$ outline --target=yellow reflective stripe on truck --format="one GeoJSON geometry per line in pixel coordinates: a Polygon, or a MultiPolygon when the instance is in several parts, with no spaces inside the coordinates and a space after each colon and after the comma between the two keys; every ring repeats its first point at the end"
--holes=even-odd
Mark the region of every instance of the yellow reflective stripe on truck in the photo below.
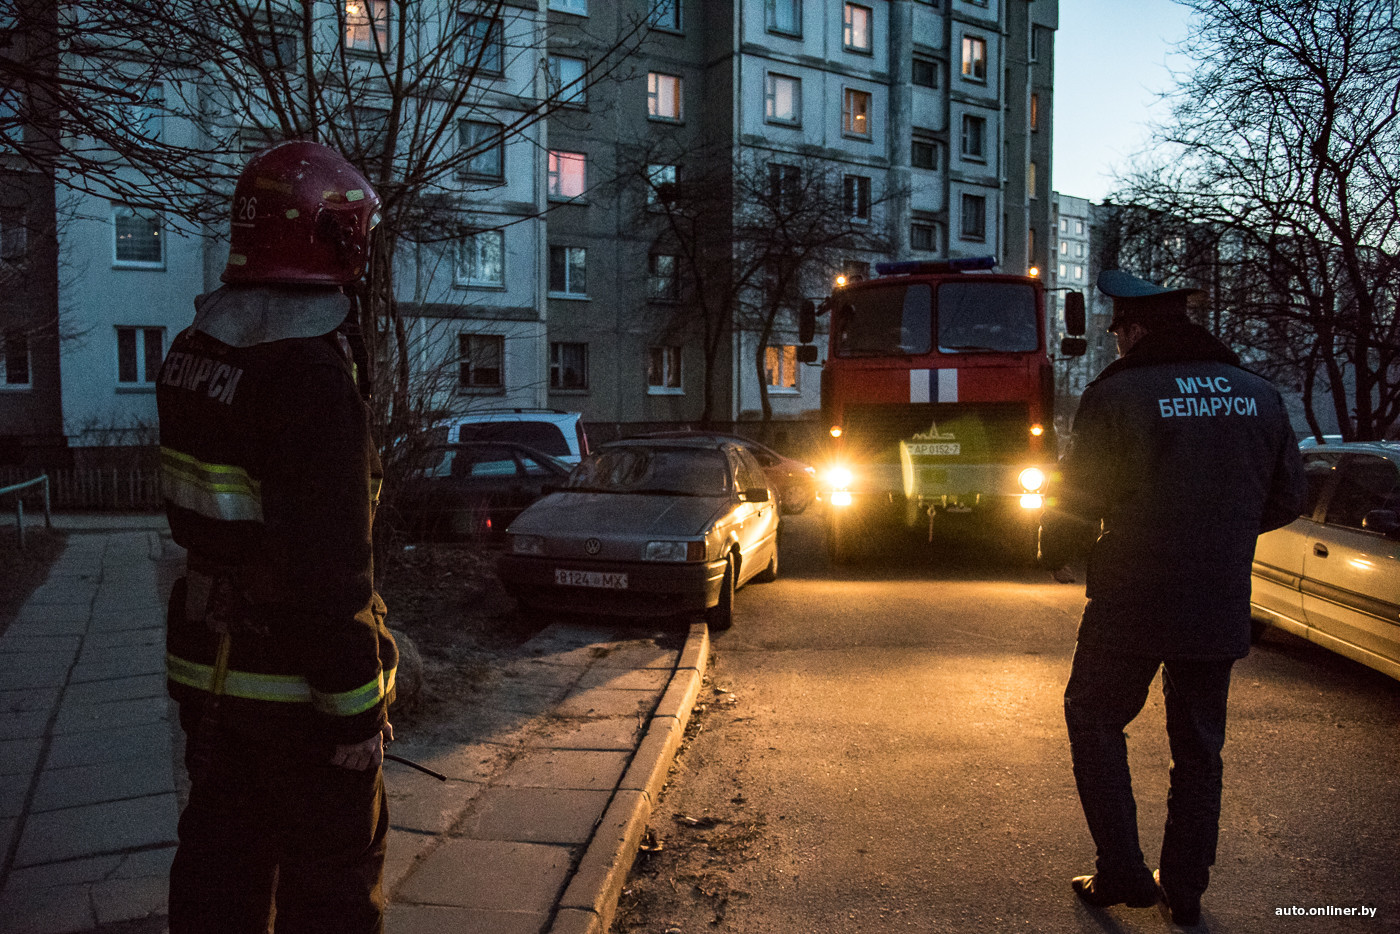
{"type": "Polygon", "coordinates": [[[259,481],[252,479],[243,467],[204,462],[181,452],[161,447],[162,495],[177,505],[209,518],[225,521],[263,521],[259,481]]]}

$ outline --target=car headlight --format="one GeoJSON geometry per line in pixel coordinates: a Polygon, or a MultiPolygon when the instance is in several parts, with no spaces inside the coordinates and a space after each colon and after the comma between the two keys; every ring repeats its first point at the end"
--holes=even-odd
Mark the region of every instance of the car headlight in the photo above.
{"type": "Polygon", "coordinates": [[[647,543],[644,555],[645,560],[652,561],[669,561],[674,562],[697,561],[702,560],[704,556],[704,543],[695,541],[652,541],[647,543]]]}
{"type": "Polygon", "coordinates": [[[849,487],[854,478],[852,473],[849,469],[842,467],[833,467],[827,471],[826,477],[830,486],[834,488],[842,488],[849,487]]]}
{"type": "Polygon", "coordinates": [[[518,534],[511,536],[512,552],[516,554],[539,555],[544,555],[544,540],[542,536],[518,534]]]}
{"type": "Polygon", "coordinates": [[[1018,481],[1025,492],[1030,493],[1039,491],[1045,482],[1046,477],[1043,471],[1037,467],[1028,467],[1019,473],[1018,481]]]}

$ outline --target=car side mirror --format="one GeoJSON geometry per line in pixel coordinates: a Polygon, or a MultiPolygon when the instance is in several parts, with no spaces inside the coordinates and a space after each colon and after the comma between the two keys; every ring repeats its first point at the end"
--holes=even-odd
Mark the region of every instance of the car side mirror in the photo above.
{"type": "Polygon", "coordinates": [[[1388,537],[1400,537],[1400,514],[1393,510],[1387,509],[1378,509],[1367,512],[1362,521],[1362,526],[1365,530],[1379,533],[1388,537]]]}
{"type": "Polygon", "coordinates": [[[1071,357],[1082,356],[1086,354],[1088,346],[1087,339],[1082,337],[1064,337],[1061,341],[1060,351],[1062,356],[1071,357]]]}
{"type": "Polygon", "coordinates": [[[748,502],[758,502],[756,503],[768,502],[770,498],[769,491],[765,488],[757,488],[744,491],[740,494],[740,500],[748,502]]]}
{"type": "Polygon", "coordinates": [[[1066,293],[1064,300],[1064,314],[1066,329],[1069,335],[1077,337],[1084,336],[1086,329],[1086,321],[1085,298],[1083,292],[1071,291],[1066,293]]]}

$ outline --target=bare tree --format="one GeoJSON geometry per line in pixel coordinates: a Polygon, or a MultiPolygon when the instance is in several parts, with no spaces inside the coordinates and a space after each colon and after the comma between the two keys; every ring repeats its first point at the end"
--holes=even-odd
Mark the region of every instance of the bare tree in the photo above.
{"type": "Polygon", "coordinates": [[[7,152],[66,187],[153,209],[196,232],[225,231],[228,194],[249,153],[276,140],[295,138],[323,142],[344,153],[373,184],[384,201],[370,273],[360,296],[363,326],[379,369],[374,417],[385,441],[418,427],[411,345],[395,278],[404,247],[429,244],[445,251],[463,238],[499,224],[502,216],[475,211],[485,190],[507,184],[503,165],[481,171],[512,139],[538,145],[536,125],[598,83],[622,76],[630,55],[647,37],[648,17],[632,17],[618,35],[599,43],[581,72],[560,74],[546,54],[544,14],[538,6],[500,0],[433,2],[410,0],[79,0],[57,6],[49,0],[17,0],[15,34],[25,36],[15,55],[0,54],[6,96],[0,100],[0,134],[7,152]]]}
{"type": "Polygon", "coordinates": [[[1131,206],[1121,248],[1142,258],[1151,252],[1162,265],[1157,271],[1205,287],[1212,298],[1211,323],[1301,390],[1311,427],[1321,433],[1315,406],[1327,405],[1347,438],[1382,438],[1400,416],[1400,332],[1396,306],[1400,255],[1400,13],[1394,0],[1181,0],[1194,11],[1195,29],[1185,48],[1193,64],[1176,88],[1172,121],[1159,131],[1159,145],[1136,169],[1115,199],[1131,206]]]}
{"type": "Polygon", "coordinates": [[[654,231],[653,251],[678,257],[683,288],[676,321],[698,331],[704,355],[705,375],[701,423],[708,426],[714,420],[718,362],[725,341],[735,329],[753,333],[755,340],[752,363],[760,392],[763,422],[771,421],[772,408],[767,389],[767,349],[776,331],[806,295],[829,292],[831,278],[846,257],[889,252],[892,243],[880,224],[881,207],[896,194],[890,189],[876,191],[867,183],[848,184],[841,171],[825,160],[792,154],[747,150],[731,156],[728,152],[692,154],[687,158],[687,177],[677,180],[651,170],[660,160],[654,153],[635,159],[633,173],[647,193],[640,222],[654,231]]]}

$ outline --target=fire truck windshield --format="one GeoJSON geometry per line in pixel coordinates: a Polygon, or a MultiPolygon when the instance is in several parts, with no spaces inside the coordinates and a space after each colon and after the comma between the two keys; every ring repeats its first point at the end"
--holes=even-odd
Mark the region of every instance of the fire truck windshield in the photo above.
{"type": "Polygon", "coordinates": [[[1031,286],[1012,282],[970,280],[944,283],[938,287],[937,323],[939,351],[943,353],[972,352],[1032,352],[1038,349],[1039,341],[1034,291],[1031,286]]]}
{"type": "Polygon", "coordinates": [[[932,341],[931,314],[932,289],[928,284],[895,282],[888,284],[877,284],[850,291],[838,305],[834,325],[837,334],[836,353],[842,356],[879,356],[923,354],[930,350],[932,341]]]}

